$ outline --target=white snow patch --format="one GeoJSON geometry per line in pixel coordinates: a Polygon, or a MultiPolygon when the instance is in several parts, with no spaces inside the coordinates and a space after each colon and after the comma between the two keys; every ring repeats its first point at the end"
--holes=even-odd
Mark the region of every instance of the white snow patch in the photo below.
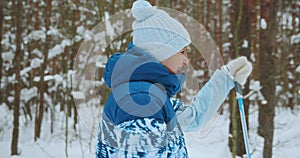
{"type": "Polygon", "coordinates": [[[55,74],[53,78],[54,78],[56,82],[60,83],[63,82],[63,77],[61,75],[55,74]]]}
{"type": "Polygon", "coordinates": [[[276,85],[275,88],[275,95],[278,95],[283,89],[283,87],[279,85],[276,85]]]}
{"type": "Polygon", "coordinates": [[[63,37],[63,36],[59,31],[58,29],[51,27],[50,28],[47,32],[47,36],[48,35],[56,36],[63,37]]]}
{"type": "Polygon", "coordinates": [[[34,49],[32,52],[33,54],[39,56],[37,57],[42,58],[43,57],[43,53],[39,50],[38,49],[34,49]]]}
{"type": "Polygon", "coordinates": [[[59,83],[60,82],[64,81],[63,80],[63,79],[60,75],[56,74],[54,75],[47,75],[44,77],[44,81],[47,81],[54,80],[59,83]]]}
{"type": "Polygon", "coordinates": [[[61,43],[56,45],[51,49],[49,51],[48,58],[51,59],[63,53],[66,46],[70,46],[72,42],[70,42],[72,41],[68,39],[64,39],[61,43]]]}
{"type": "Polygon", "coordinates": [[[249,88],[254,91],[258,91],[263,87],[261,86],[259,81],[253,81],[251,85],[250,84],[249,88]]]}
{"type": "Polygon", "coordinates": [[[83,39],[87,41],[92,40],[94,37],[94,33],[91,31],[87,29],[83,26],[78,26],[80,27],[77,27],[76,31],[78,35],[75,36],[75,41],[79,41],[83,39]]]}
{"type": "Polygon", "coordinates": [[[300,32],[299,34],[293,35],[291,37],[291,44],[296,44],[300,43],[300,32]]]}
{"type": "Polygon", "coordinates": [[[10,96],[6,99],[11,103],[14,101],[14,97],[10,96]]]}
{"type": "Polygon", "coordinates": [[[256,60],[254,53],[251,53],[250,56],[251,61],[255,62],[256,60]]]}
{"type": "Polygon", "coordinates": [[[15,54],[11,52],[2,52],[1,56],[2,54],[2,59],[5,61],[12,61],[14,58],[15,54]]]}
{"type": "Polygon", "coordinates": [[[96,63],[96,67],[99,68],[105,68],[106,64],[105,66],[105,63],[98,61],[96,63]]]}
{"type": "Polygon", "coordinates": [[[300,73],[300,65],[296,68],[296,72],[299,73],[300,73]]]}
{"type": "MultiPolygon", "coordinates": [[[[281,15],[282,19],[282,20],[278,22],[283,26],[284,29],[294,29],[293,24],[293,16],[289,13],[284,13],[281,15]]],[[[297,26],[299,23],[299,19],[297,16],[295,19],[295,25],[297,26]]]]}
{"type": "Polygon", "coordinates": [[[92,31],[88,30],[85,30],[85,33],[83,35],[84,40],[88,41],[93,39],[94,35],[92,31]]]}
{"type": "Polygon", "coordinates": [[[75,99],[85,99],[85,94],[83,92],[79,91],[72,91],[71,93],[75,99]]]}
{"type": "Polygon", "coordinates": [[[45,76],[44,77],[44,81],[54,80],[53,79],[55,78],[51,75],[47,75],[45,76]]]}
{"type": "Polygon", "coordinates": [[[262,103],[264,105],[268,103],[268,101],[266,100],[262,100],[261,104],[262,103]]]}
{"type": "MultiPolygon", "coordinates": [[[[44,76],[44,81],[47,81],[54,80],[58,83],[64,82],[63,81],[63,77],[60,75],[56,74],[54,75],[48,75],[44,76]]],[[[34,76],[34,81],[37,82],[41,81],[40,80],[40,76],[36,76],[35,78],[34,76]]]]}
{"type": "Polygon", "coordinates": [[[63,48],[67,46],[70,46],[72,43],[70,39],[64,39],[61,43],[61,45],[63,48]]]}
{"type": "Polygon", "coordinates": [[[34,77],[33,81],[35,82],[39,82],[40,80],[40,76],[35,76],[37,77],[34,77]]]}
{"type": "Polygon", "coordinates": [[[28,73],[33,69],[30,67],[25,67],[22,71],[21,69],[20,75],[23,76],[28,74],[26,73],[28,73]]]}
{"type": "Polygon", "coordinates": [[[261,26],[262,29],[266,29],[267,27],[267,23],[263,17],[260,22],[261,26]]]}
{"type": "Polygon", "coordinates": [[[7,21],[12,19],[12,17],[10,16],[4,16],[4,20],[8,20],[7,21]]]}
{"type": "Polygon", "coordinates": [[[27,88],[23,88],[21,91],[21,100],[24,100],[22,101],[27,102],[32,98],[36,96],[38,91],[37,87],[33,87],[29,89],[27,88]]]}
{"type": "Polygon", "coordinates": [[[48,58],[51,59],[58,55],[63,53],[64,49],[64,47],[63,49],[59,43],[58,45],[54,46],[55,47],[49,50],[48,58]]]}
{"type": "Polygon", "coordinates": [[[24,39],[25,41],[30,42],[32,40],[36,40],[34,41],[41,40],[45,40],[46,36],[45,32],[42,28],[42,30],[35,30],[29,33],[24,39]]]}
{"type": "Polygon", "coordinates": [[[85,27],[81,25],[82,26],[77,27],[76,32],[76,33],[80,35],[84,34],[85,28],[85,27]]]}
{"type": "Polygon", "coordinates": [[[248,41],[246,40],[244,40],[242,46],[244,48],[248,48],[248,41]]]}
{"type": "Polygon", "coordinates": [[[107,36],[108,34],[111,39],[112,39],[115,33],[114,34],[114,30],[112,24],[110,22],[109,17],[109,13],[107,12],[105,12],[105,24],[107,36]]]}
{"type": "Polygon", "coordinates": [[[231,43],[229,42],[227,42],[222,45],[223,49],[227,51],[227,49],[228,51],[231,45],[231,43]]]}
{"type": "Polygon", "coordinates": [[[205,72],[202,70],[194,70],[193,72],[193,76],[203,76],[205,72]]]}
{"type": "Polygon", "coordinates": [[[40,67],[41,63],[42,65],[43,60],[39,58],[35,58],[31,60],[30,63],[30,67],[34,69],[40,67]]]}

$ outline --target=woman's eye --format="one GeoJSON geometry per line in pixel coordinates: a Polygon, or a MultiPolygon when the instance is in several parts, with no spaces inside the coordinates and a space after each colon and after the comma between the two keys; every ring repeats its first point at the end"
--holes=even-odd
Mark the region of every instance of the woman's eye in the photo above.
{"type": "Polygon", "coordinates": [[[184,49],[182,52],[181,50],[181,54],[185,56],[187,55],[187,53],[184,49]]]}

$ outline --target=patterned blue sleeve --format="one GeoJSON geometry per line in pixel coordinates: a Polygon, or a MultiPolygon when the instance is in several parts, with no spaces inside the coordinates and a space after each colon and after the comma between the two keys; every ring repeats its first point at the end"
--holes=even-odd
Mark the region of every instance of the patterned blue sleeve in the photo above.
{"type": "Polygon", "coordinates": [[[193,99],[189,106],[183,106],[176,111],[176,115],[182,129],[187,132],[191,131],[195,131],[199,130],[202,126],[210,120],[217,111],[226,98],[231,89],[234,87],[234,82],[224,73],[220,70],[216,70],[211,78],[201,89],[193,99]]]}
{"type": "Polygon", "coordinates": [[[183,110],[181,109],[184,108],[185,105],[178,99],[176,98],[170,98],[171,103],[175,112],[179,110],[183,110]]]}

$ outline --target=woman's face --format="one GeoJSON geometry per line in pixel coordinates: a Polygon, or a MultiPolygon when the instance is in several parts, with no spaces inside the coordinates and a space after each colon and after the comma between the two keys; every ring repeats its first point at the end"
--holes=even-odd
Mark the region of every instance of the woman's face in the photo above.
{"type": "Polygon", "coordinates": [[[182,50],[178,52],[174,55],[162,61],[161,64],[165,66],[168,70],[169,72],[174,74],[175,73],[180,73],[182,69],[184,66],[188,66],[189,62],[189,60],[187,54],[188,48],[186,48],[182,49],[182,50]]]}

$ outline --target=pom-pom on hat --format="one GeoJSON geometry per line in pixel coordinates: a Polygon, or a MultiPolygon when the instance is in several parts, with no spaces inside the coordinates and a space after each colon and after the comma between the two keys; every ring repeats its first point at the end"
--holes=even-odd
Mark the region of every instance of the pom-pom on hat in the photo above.
{"type": "Polygon", "coordinates": [[[132,25],[133,31],[133,44],[138,47],[149,53],[157,59],[158,61],[162,61],[170,57],[178,52],[182,49],[190,44],[191,42],[190,36],[188,32],[180,22],[170,16],[164,11],[153,7],[150,3],[145,0],[138,0],[133,3],[132,9],[132,13],[135,20],[132,25]]]}

